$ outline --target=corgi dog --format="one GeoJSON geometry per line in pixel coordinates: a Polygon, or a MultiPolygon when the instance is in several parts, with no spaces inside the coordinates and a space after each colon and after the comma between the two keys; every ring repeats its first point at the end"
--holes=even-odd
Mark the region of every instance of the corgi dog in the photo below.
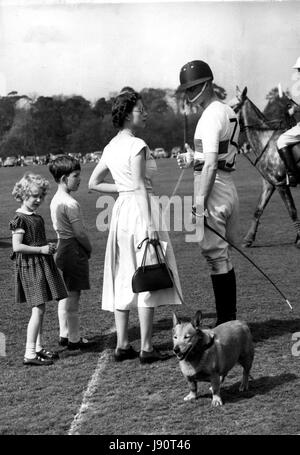
{"type": "Polygon", "coordinates": [[[248,383],[250,371],[253,362],[254,354],[254,350],[252,338],[250,331],[246,323],[238,320],[226,322],[217,326],[213,329],[201,329],[201,325],[202,315],[201,311],[197,311],[191,322],[181,322],[173,312],[173,351],[178,358],[180,367],[189,384],[190,392],[183,400],[192,400],[197,398],[197,381],[210,381],[211,385],[210,389],[212,393],[212,406],[219,406],[223,404],[220,394],[220,387],[228,372],[238,363],[243,367],[243,375],[240,387],[240,391],[248,390],[248,383]]]}

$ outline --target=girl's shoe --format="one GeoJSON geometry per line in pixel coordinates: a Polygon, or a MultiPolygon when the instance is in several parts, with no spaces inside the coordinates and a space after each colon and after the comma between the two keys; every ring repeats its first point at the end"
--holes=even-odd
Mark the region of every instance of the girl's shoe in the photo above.
{"type": "Polygon", "coordinates": [[[37,356],[42,358],[45,359],[55,360],[59,358],[59,356],[58,352],[49,350],[47,350],[43,348],[43,349],[38,352],[36,352],[37,356]]]}
{"type": "Polygon", "coordinates": [[[114,353],[114,357],[115,361],[119,362],[124,360],[136,358],[138,357],[138,352],[134,350],[132,346],[126,349],[118,348],[117,348],[114,353]]]}
{"type": "Polygon", "coordinates": [[[29,359],[25,357],[24,358],[23,365],[36,366],[45,366],[52,365],[54,362],[50,359],[45,359],[37,355],[34,359],[29,359]]]}

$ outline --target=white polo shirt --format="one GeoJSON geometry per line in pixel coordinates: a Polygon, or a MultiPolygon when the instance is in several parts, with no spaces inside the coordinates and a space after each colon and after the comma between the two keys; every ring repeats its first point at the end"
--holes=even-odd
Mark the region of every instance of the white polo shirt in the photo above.
{"type": "Polygon", "coordinates": [[[218,155],[218,161],[223,163],[225,171],[231,171],[235,170],[235,161],[238,150],[237,142],[240,129],[236,115],[232,108],[223,102],[216,100],[211,103],[204,111],[197,125],[194,136],[194,145],[195,149],[194,162],[194,170],[201,170],[205,161],[205,155],[209,153],[214,153],[218,155]]]}

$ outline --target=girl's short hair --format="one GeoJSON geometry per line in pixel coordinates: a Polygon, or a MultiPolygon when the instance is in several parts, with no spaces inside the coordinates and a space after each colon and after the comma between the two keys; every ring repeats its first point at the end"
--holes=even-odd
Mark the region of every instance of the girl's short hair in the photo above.
{"type": "Polygon", "coordinates": [[[117,128],[122,128],[126,119],[126,116],[131,113],[133,109],[137,103],[137,101],[141,99],[141,97],[139,94],[129,87],[121,90],[123,91],[114,99],[112,106],[112,119],[113,125],[117,128]]]}
{"type": "Polygon", "coordinates": [[[49,164],[49,170],[52,175],[53,175],[54,179],[57,183],[59,183],[62,176],[69,176],[72,172],[81,170],[80,162],[76,158],[66,155],[62,155],[64,156],[59,156],[53,159],[49,164]]]}
{"type": "Polygon", "coordinates": [[[12,194],[17,201],[22,202],[28,198],[32,195],[32,187],[34,186],[42,190],[42,199],[46,196],[47,191],[49,187],[49,181],[40,175],[35,174],[28,172],[15,184],[13,189],[12,194]]]}

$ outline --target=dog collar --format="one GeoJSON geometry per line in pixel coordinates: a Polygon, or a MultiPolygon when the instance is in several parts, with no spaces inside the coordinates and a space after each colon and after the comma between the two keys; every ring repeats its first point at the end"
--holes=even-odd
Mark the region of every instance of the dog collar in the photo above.
{"type": "Polygon", "coordinates": [[[214,343],[214,337],[212,337],[209,343],[203,347],[203,351],[204,351],[210,348],[214,343]]]}
{"type": "MultiPolygon", "coordinates": [[[[214,338],[213,336],[208,344],[203,346],[201,352],[203,353],[208,349],[214,344],[214,338]]],[[[181,360],[187,359],[187,358],[189,355],[192,349],[192,346],[191,348],[187,353],[184,359],[181,360]]]]}

